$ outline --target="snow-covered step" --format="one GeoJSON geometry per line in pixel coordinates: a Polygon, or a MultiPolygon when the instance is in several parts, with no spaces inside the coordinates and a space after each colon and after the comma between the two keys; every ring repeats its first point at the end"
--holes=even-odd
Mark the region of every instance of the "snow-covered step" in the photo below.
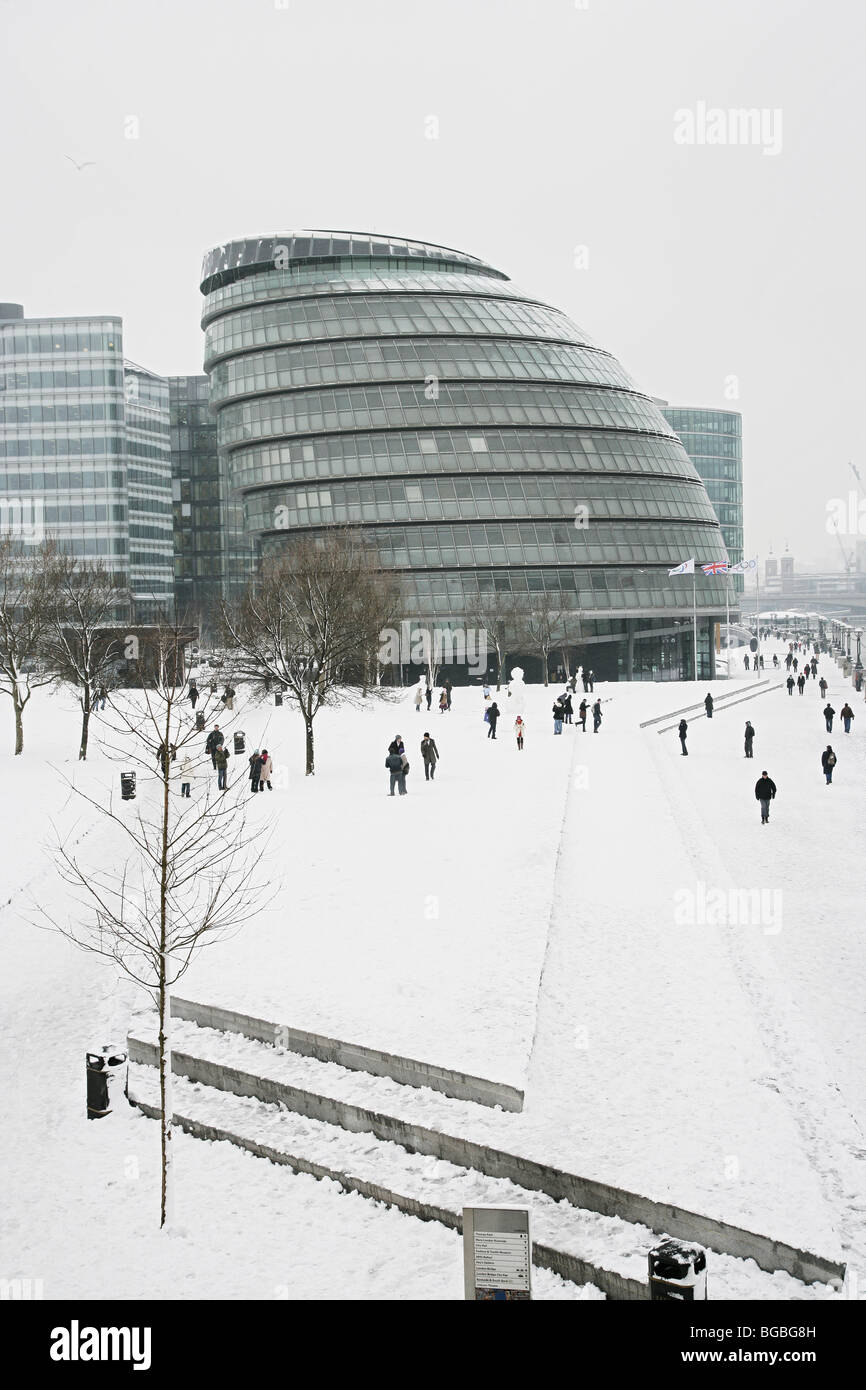
{"type": "MultiPolygon", "coordinates": [[[[407,1148],[417,1154],[444,1161],[544,1194],[555,1202],[697,1242],[721,1253],[753,1261],[770,1275],[782,1270],[804,1284],[843,1278],[845,1268],[836,1261],[753,1232],[569,1172],[520,1153],[520,1117],[468,1102],[452,1099],[428,1089],[403,1086],[386,1077],[370,1076],[243,1038],[179,1021],[173,1027],[173,1071],[179,1076],[232,1095],[284,1106],[302,1117],[407,1148]]],[[[146,1015],[129,1038],[130,1062],[152,1065],[156,1062],[155,1016],[146,1015]]]]}
{"type": "MultiPolygon", "coordinates": [[[[459,1231],[463,1206],[501,1204],[527,1206],[531,1212],[535,1264],[617,1300],[647,1299],[647,1254],[658,1234],[646,1227],[581,1209],[511,1182],[428,1155],[420,1154],[366,1132],[357,1133],[248,1096],[239,1096],[179,1077],[173,1082],[175,1123],[188,1133],[209,1141],[226,1141],[296,1171],[335,1181],[344,1188],[426,1220],[435,1220],[459,1231]]],[[[710,1268],[710,1289],[712,1298],[747,1300],[834,1298],[826,1284],[805,1285],[782,1272],[768,1274],[751,1261],[713,1253],[710,1268]]],[[[153,1067],[132,1063],[130,1070],[130,1099],[153,1118],[158,1112],[158,1077],[153,1067]]]]}

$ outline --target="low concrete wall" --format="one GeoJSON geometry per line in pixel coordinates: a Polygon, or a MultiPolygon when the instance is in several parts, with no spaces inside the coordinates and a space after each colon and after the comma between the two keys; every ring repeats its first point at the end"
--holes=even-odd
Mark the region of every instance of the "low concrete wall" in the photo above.
{"type": "MultiPolygon", "coordinates": [[[[193,1081],[274,1104],[283,1104],[296,1113],[402,1145],[410,1151],[433,1156],[499,1178],[505,1178],[526,1189],[542,1191],[556,1200],[566,1200],[573,1206],[646,1226],[655,1232],[694,1241],[721,1253],[755,1261],[765,1271],[783,1270],[806,1284],[844,1277],[845,1266],[827,1258],[699,1214],[573,1174],[480,1144],[269,1079],[174,1051],[171,1069],[193,1081]]],[[[127,1053],[131,1062],[156,1065],[157,1045],[129,1036],[127,1053]]]]}
{"type": "MultiPolygon", "coordinates": [[[[343,1189],[383,1203],[423,1220],[436,1221],[452,1229],[462,1232],[462,1215],[353,1176],[267,1146],[230,1131],[175,1113],[173,1123],[188,1134],[201,1139],[228,1142],[277,1164],[290,1167],[294,1172],[310,1174],[318,1179],[328,1178],[339,1184],[343,1189]]],[[[649,1286],[594,1265],[575,1256],[533,1242],[532,1262],[578,1284],[592,1283],[613,1300],[648,1300],[649,1286]]],[[[132,1102],[149,1118],[159,1119],[158,1108],[131,1097],[132,1102]]]]}
{"type": "Polygon", "coordinates": [[[224,1008],[171,997],[171,1015],[217,1031],[238,1033],[253,1040],[272,1045],[278,1044],[293,1052],[375,1075],[388,1077],[399,1083],[415,1087],[429,1087],[450,1097],[515,1112],[523,1111],[524,1093],[517,1088],[412,1059],[258,1019],[224,1008]]]}

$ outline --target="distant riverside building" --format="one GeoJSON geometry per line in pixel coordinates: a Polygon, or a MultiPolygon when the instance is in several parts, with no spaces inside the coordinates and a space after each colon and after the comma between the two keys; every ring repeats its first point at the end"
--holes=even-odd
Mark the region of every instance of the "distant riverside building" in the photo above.
{"type": "MultiPolygon", "coordinates": [[[[731,564],[743,561],[743,489],[742,418],[740,412],[711,409],[673,406],[662,400],[660,404],[663,414],[682,441],[685,448],[703,482],[720,523],[723,537],[731,564]]],[[[743,586],[742,577],[734,575],[739,591],[743,586]]]]}
{"type": "Polygon", "coordinates": [[[725,617],[725,580],[703,576],[699,565],[726,557],[719,521],[692,460],[655,403],[633,383],[620,364],[558,310],[521,290],[493,266],[455,249],[392,237],[345,232],[310,231],[224,244],[205,256],[201,281],[205,354],[222,453],[232,488],[244,499],[246,528],[259,556],[278,553],[298,535],[321,535],[334,526],[359,525],[400,580],[404,618],[421,626],[457,629],[475,626],[479,611],[507,604],[520,619],[539,603],[555,615],[567,645],[602,678],[678,678],[692,674],[692,580],[687,576],[669,578],[668,569],[696,557],[700,676],[713,673],[713,625],[725,617]]]}
{"type": "Polygon", "coordinates": [[[167,383],[123,358],[121,319],[109,316],[25,318],[22,305],[0,303],[0,527],[17,532],[26,545],[51,535],[69,552],[85,559],[103,559],[121,588],[131,591],[133,614],[118,609],[114,617],[150,622],[162,608],[171,609],[173,588],[167,383]]]}
{"type": "Polygon", "coordinates": [[[216,422],[208,406],[209,389],[207,375],[168,377],[171,435],[175,594],[179,615],[200,624],[206,637],[214,637],[221,600],[237,592],[248,574],[250,548],[244,537],[242,500],[229,494],[225,468],[218,455],[216,422]]]}

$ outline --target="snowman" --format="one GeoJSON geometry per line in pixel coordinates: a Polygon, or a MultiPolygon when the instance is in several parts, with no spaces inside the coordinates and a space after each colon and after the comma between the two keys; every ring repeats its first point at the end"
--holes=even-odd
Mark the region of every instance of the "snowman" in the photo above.
{"type": "Polygon", "coordinates": [[[524,681],[524,672],[522,668],[516,667],[511,670],[511,677],[508,687],[508,695],[512,702],[509,708],[509,713],[515,717],[519,716],[525,716],[526,696],[526,687],[524,681]]]}

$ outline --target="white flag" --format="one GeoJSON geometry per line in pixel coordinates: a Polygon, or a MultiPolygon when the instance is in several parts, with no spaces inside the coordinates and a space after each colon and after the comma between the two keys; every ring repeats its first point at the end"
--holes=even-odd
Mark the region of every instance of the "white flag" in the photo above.
{"type": "Polygon", "coordinates": [[[695,570],[695,563],[694,556],[677,567],[669,569],[669,576],[684,574],[694,574],[695,570]]]}
{"type": "Polygon", "coordinates": [[[729,573],[746,573],[757,568],[757,557],[750,560],[744,560],[730,567],[729,573]]]}

